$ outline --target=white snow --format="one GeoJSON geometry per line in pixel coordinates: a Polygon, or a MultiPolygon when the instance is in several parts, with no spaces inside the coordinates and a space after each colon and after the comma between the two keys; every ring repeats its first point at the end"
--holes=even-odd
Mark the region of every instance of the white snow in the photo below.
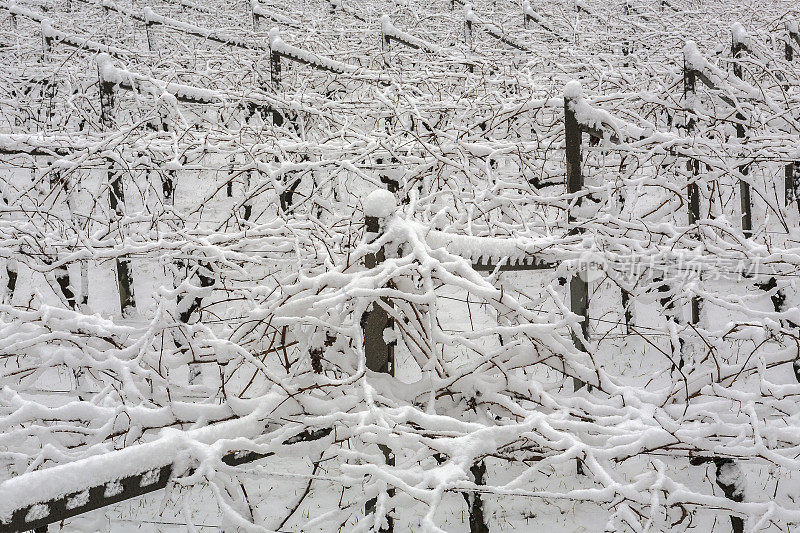
{"type": "Polygon", "coordinates": [[[395,212],[397,208],[397,204],[394,195],[385,189],[376,189],[369,194],[364,200],[364,215],[370,217],[384,218],[395,212]]]}
{"type": "Polygon", "coordinates": [[[565,98],[570,99],[579,99],[583,97],[583,90],[581,84],[578,80],[571,80],[564,86],[563,93],[565,98]]]}
{"type": "Polygon", "coordinates": [[[731,32],[733,44],[742,44],[748,47],[749,43],[749,39],[747,31],[742,24],[737,22],[731,28],[731,32]]]}
{"type": "Polygon", "coordinates": [[[629,3],[584,1],[471,3],[393,2],[221,2],[174,0],[158,3],[38,0],[0,5],[8,16],[0,57],[0,519],[21,508],[33,520],[53,512],[43,502],[65,497],[68,509],[84,506],[91,487],[109,496],[122,494],[125,476],[136,476],[137,490],[155,489],[164,466],[173,466],[173,487],[63,522],[64,530],[321,530],[372,531],[393,517],[396,531],[467,531],[471,503],[481,503],[488,531],[709,531],[729,528],[731,514],[745,518],[747,531],[790,531],[800,520],[796,499],[800,485],[797,325],[800,321],[800,214],[791,181],[800,156],[799,73],[786,62],[783,39],[798,28],[791,0],[629,3]],[[566,192],[564,100],[581,126],[581,190],[566,192]],[[233,468],[220,459],[252,452],[268,456],[233,468]],[[376,372],[385,343],[393,346],[392,373],[376,372]],[[746,59],[733,61],[730,42],[747,44],[746,59]],[[695,72],[695,91],[684,92],[685,67],[695,72]],[[281,61],[280,88],[270,78],[273,59],[281,61]],[[735,487],[738,502],[724,497],[719,486],[735,487]],[[125,298],[127,271],[135,305],[125,298]],[[700,213],[689,217],[695,192],[700,213]],[[374,497],[376,513],[363,512],[374,497]]]}

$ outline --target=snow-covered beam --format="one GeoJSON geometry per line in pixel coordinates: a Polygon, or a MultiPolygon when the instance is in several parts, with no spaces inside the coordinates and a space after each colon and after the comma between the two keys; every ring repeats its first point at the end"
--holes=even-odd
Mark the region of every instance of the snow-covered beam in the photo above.
{"type": "MultiPolygon", "coordinates": [[[[163,489],[177,476],[192,473],[195,468],[181,465],[179,455],[185,448],[183,437],[209,443],[222,439],[228,439],[247,431],[242,418],[193,431],[171,433],[152,442],[134,446],[47,469],[29,472],[0,483],[0,533],[19,533],[43,527],[88,512],[163,489]]],[[[238,466],[274,455],[274,452],[261,453],[249,450],[228,452],[220,458],[227,466],[238,466]]],[[[332,432],[330,428],[304,431],[283,441],[283,445],[320,440],[332,432]]]]}
{"type": "Polygon", "coordinates": [[[146,7],[144,10],[143,20],[148,26],[159,25],[214,42],[222,44],[250,50],[265,50],[266,47],[251,43],[246,40],[236,36],[218,33],[214,31],[195,25],[174,19],[156,13],[152,8],[146,7]]]}
{"type": "Polygon", "coordinates": [[[188,8],[193,10],[199,12],[207,14],[215,14],[216,11],[193,2],[190,2],[186,0],[163,0],[166,2],[171,4],[180,6],[182,8],[188,8]]]}
{"type": "Polygon", "coordinates": [[[523,27],[528,28],[531,21],[535,23],[540,27],[553,35],[559,40],[566,41],[567,39],[547,25],[544,21],[532,7],[530,4],[529,0],[525,0],[523,3],[523,27]]]}
{"type": "Polygon", "coordinates": [[[297,29],[302,29],[302,23],[296,20],[266,9],[256,0],[251,0],[251,7],[253,19],[253,26],[255,31],[258,31],[260,27],[262,19],[267,19],[286,26],[297,29]]]}
{"type": "Polygon", "coordinates": [[[257,44],[251,43],[244,39],[233,35],[222,34],[202,27],[158,14],[151,7],[145,7],[141,14],[118,5],[111,0],[103,0],[99,2],[92,0],[80,0],[87,4],[102,8],[107,11],[113,11],[144,24],[148,27],[160,25],[203,39],[221,44],[248,50],[263,50],[267,48],[257,44]]]}
{"type": "Polygon", "coordinates": [[[326,71],[334,73],[339,73],[354,72],[356,67],[339,61],[319,56],[313,53],[289,44],[285,43],[281,38],[277,28],[272,28],[269,33],[269,39],[271,54],[296,62],[308,65],[318,70],[326,71]]]}
{"type": "Polygon", "coordinates": [[[43,19],[41,23],[43,39],[48,53],[54,44],[64,44],[80,50],[83,49],[94,52],[108,54],[120,58],[131,57],[136,55],[132,52],[124,49],[94,41],[87,38],[70,35],[53,27],[53,22],[49,19],[43,19]]]}
{"type": "Polygon", "coordinates": [[[361,16],[358,12],[349,7],[345,6],[340,0],[329,0],[331,11],[331,15],[337,11],[342,11],[352,17],[362,22],[367,23],[367,20],[361,16]]]}
{"type": "Polygon", "coordinates": [[[102,83],[127,90],[141,92],[149,92],[159,97],[159,92],[171,94],[179,101],[189,103],[209,104],[222,102],[222,98],[215,91],[183,84],[162,82],[127,70],[116,67],[108,55],[102,54],[96,58],[98,70],[102,83]]]}
{"type": "Polygon", "coordinates": [[[505,44],[521,51],[532,52],[532,51],[529,47],[510,38],[498,27],[490,23],[488,24],[483,24],[484,29],[488,35],[505,44]]]}
{"type": "Polygon", "coordinates": [[[393,25],[388,15],[384,14],[380,18],[381,26],[381,33],[383,44],[388,52],[390,41],[395,41],[413,49],[422,50],[432,53],[438,53],[442,51],[439,47],[401,30],[393,25]]]}
{"type": "Polygon", "coordinates": [[[542,261],[534,256],[529,258],[525,257],[519,259],[515,261],[505,261],[505,258],[487,257],[479,257],[477,262],[472,264],[473,270],[484,272],[493,272],[497,270],[502,272],[511,271],[525,271],[548,270],[554,269],[558,267],[558,263],[542,261]]]}
{"type": "Polygon", "coordinates": [[[24,134],[0,134],[0,154],[13,155],[50,156],[66,156],[83,147],[79,148],[73,147],[69,141],[65,139],[61,139],[45,138],[39,136],[24,134]],[[63,143],[57,141],[66,141],[63,143]]]}

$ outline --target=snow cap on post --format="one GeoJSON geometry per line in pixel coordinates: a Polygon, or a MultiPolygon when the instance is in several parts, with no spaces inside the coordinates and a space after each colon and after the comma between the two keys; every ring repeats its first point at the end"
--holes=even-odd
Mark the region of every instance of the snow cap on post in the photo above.
{"type": "Polygon", "coordinates": [[[704,63],[704,59],[699,50],[696,43],[692,40],[687,40],[684,45],[683,50],[686,66],[692,69],[699,70],[701,69],[704,63]]]}
{"type": "Polygon", "coordinates": [[[386,189],[376,189],[367,196],[364,201],[364,213],[366,217],[385,218],[389,216],[395,212],[397,208],[397,204],[394,195],[386,189]]]}
{"type": "Polygon", "coordinates": [[[389,15],[387,14],[383,14],[380,19],[382,32],[386,35],[387,31],[391,30],[392,26],[389,15]]]}
{"type": "Polygon", "coordinates": [[[577,80],[570,80],[564,87],[563,94],[566,99],[575,100],[581,99],[583,96],[581,83],[577,80]]]}
{"type": "Polygon", "coordinates": [[[733,24],[731,28],[732,40],[733,45],[741,44],[747,46],[749,38],[746,30],[743,25],[738,22],[733,24]]]}
{"type": "Polygon", "coordinates": [[[119,70],[115,65],[110,55],[106,53],[101,53],[97,55],[95,60],[98,68],[98,74],[101,82],[111,83],[116,85],[122,82],[123,78],[119,70]]]}
{"type": "Polygon", "coordinates": [[[269,30],[268,35],[269,43],[271,48],[275,43],[280,43],[282,40],[279,34],[278,28],[274,28],[274,27],[269,30]]]}
{"type": "Polygon", "coordinates": [[[464,4],[464,12],[465,20],[474,23],[474,17],[473,8],[471,3],[468,3],[464,4]]]}
{"type": "Polygon", "coordinates": [[[154,10],[148,6],[143,9],[143,16],[144,18],[146,23],[148,23],[153,22],[153,21],[158,19],[158,17],[154,10]]]}
{"type": "Polygon", "coordinates": [[[790,20],[785,23],[785,27],[787,32],[791,34],[795,34],[798,33],[798,27],[799,29],[798,21],[796,20],[790,20]]]}
{"type": "Polygon", "coordinates": [[[523,27],[528,28],[529,19],[535,20],[534,12],[530,4],[529,0],[524,0],[522,5],[523,17],[523,27]]]}
{"type": "Polygon", "coordinates": [[[54,38],[56,36],[53,28],[52,19],[46,17],[41,20],[41,29],[43,37],[46,39],[54,38]]]}

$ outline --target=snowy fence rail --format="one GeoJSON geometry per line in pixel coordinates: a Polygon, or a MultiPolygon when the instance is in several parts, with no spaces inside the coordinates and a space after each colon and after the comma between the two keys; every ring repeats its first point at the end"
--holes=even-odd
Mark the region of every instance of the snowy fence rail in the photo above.
{"type": "Polygon", "coordinates": [[[523,28],[529,28],[530,22],[534,22],[540,27],[555,36],[558,40],[567,41],[567,38],[562,35],[558,32],[551,28],[533,8],[530,4],[529,0],[524,0],[522,5],[523,13],[523,28]]]}
{"type": "Polygon", "coordinates": [[[196,3],[185,0],[163,0],[166,2],[181,7],[182,10],[191,9],[200,13],[209,14],[214,14],[215,10],[214,9],[202,6],[196,3]]]}
{"type": "Polygon", "coordinates": [[[389,15],[383,14],[380,19],[381,29],[381,47],[384,52],[390,51],[391,42],[394,41],[413,49],[422,50],[432,53],[436,53],[440,52],[439,47],[425,41],[401,30],[392,24],[389,15]]]}
{"type": "Polygon", "coordinates": [[[253,22],[253,27],[254,31],[260,31],[262,23],[262,20],[271,20],[277,23],[296,29],[302,29],[302,22],[274,12],[274,11],[265,9],[257,0],[251,0],[251,7],[253,22]]]}
{"type": "MultiPolygon", "coordinates": [[[[101,455],[48,469],[28,473],[0,483],[0,533],[19,533],[42,528],[69,518],[163,489],[176,477],[193,473],[196,467],[186,462],[182,455],[190,451],[181,441],[170,434],[153,442],[129,447],[101,455]]],[[[195,439],[212,444],[220,440],[253,435],[245,418],[189,432],[180,438],[195,439]]],[[[237,466],[273,456],[275,452],[241,451],[237,450],[222,454],[221,462],[228,466],[237,466]]],[[[280,445],[285,446],[322,439],[331,433],[333,429],[324,428],[318,430],[304,431],[284,440],[280,445]]]]}
{"type": "Polygon", "coordinates": [[[361,22],[366,23],[368,22],[359,12],[349,7],[344,5],[340,0],[328,0],[329,6],[330,14],[334,14],[338,11],[344,12],[351,17],[361,22]]]}
{"type": "Polygon", "coordinates": [[[155,26],[162,26],[209,41],[248,50],[263,50],[267,48],[235,36],[223,34],[192,24],[158,14],[151,8],[147,7],[140,13],[118,5],[111,0],[79,0],[87,4],[101,8],[107,12],[112,11],[143,24],[147,32],[150,51],[157,51],[158,47],[155,36],[152,31],[155,26]]]}
{"type": "MultiPolygon", "coordinates": [[[[471,34],[474,27],[481,27],[491,37],[517,50],[528,52],[534,51],[525,44],[518,41],[512,38],[502,29],[491,21],[481,19],[473,10],[472,4],[463,0],[450,0],[451,11],[455,10],[455,4],[457,3],[464,7],[464,12],[467,18],[464,25],[469,27],[469,41],[468,46],[471,44],[472,38],[471,34]]],[[[555,34],[552,30],[542,26],[544,28],[555,34]]],[[[525,20],[529,19],[526,14],[525,20]]]]}
{"type": "Polygon", "coordinates": [[[62,43],[77,49],[84,49],[100,53],[106,53],[113,56],[123,58],[135,55],[134,52],[117,47],[101,43],[88,38],[72,35],[55,28],[52,20],[43,15],[21,7],[12,2],[0,5],[0,9],[4,9],[14,16],[21,16],[41,24],[44,52],[45,56],[51,52],[53,46],[62,43]]]}
{"type": "Polygon", "coordinates": [[[277,28],[272,28],[269,33],[269,48],[271,56],[271,77],[273,85],[276,89],[280,89],[281,79],[281,65],[280,60],[284,58],[294,62],[307,65],[321,71],[329,72],[339,74],[356,72],[357,68],[353,66],[333,59],[326,58],[284,42],[281,37],[277,28]]]}

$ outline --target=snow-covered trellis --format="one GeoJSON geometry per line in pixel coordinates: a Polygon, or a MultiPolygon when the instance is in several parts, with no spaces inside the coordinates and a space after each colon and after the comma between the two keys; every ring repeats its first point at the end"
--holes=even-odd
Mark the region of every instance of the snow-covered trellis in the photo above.
{"type": "Polygon", "coordinates": [[[402,3],[308,0],[278,5],[256,0],[223,5],[201,0],[83,0],[68,6],[48,0],[21,0],[0,5],[10,17],[0,33],[0,388],[0,531],[20,531],[33,527],[110,529],[109,522],[158,520],[236,530],[468,530],[476,532],[537,528],[630,531],[787,531],[796,526],[800,317],[797,188],[800,147],[796,6],[785,0],[750,6],[728,2],[500,2],[402,3]],[[119,263],[129,268],[129,288],[115,283],[119,263]]]}

